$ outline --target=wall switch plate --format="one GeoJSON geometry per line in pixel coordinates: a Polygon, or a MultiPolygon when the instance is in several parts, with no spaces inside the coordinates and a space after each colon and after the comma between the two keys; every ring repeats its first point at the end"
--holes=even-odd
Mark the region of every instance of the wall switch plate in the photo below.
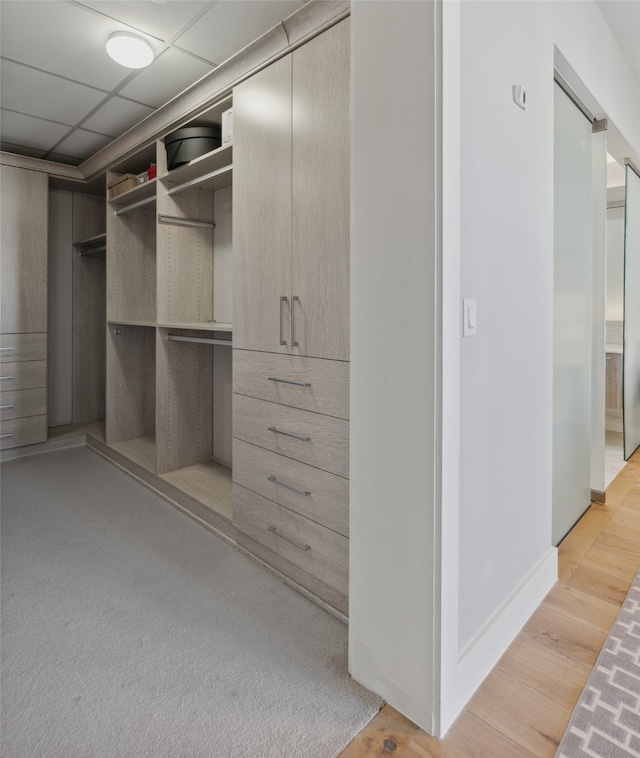
{"type": "Polygon", "coordinates": [[[466,337],[475,336],[477,332],[477,303],[475,299],[463,299],[463,336],[466,337]]]}

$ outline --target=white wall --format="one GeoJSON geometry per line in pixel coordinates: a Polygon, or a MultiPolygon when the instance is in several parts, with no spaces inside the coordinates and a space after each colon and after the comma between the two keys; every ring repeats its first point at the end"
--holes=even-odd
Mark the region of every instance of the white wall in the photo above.
{"type": "Polygon", "coordinates": [[[571,84],[585,93],[616,125],[609,132],[632,158],[640,151],[640,93],[593,0],[493,2],[448,0],[438,7],[442,15],[442,205],[437,191],[438,175],[429,152],[434,121],[433,107],[430,3],[353,1],[352,6],[352,252],[350,665],[353,676],[426,729],[442,735],[557,578],[557,557],[551,543],[553,312],[553,68],[556,61],[571,84]],[[462,340],[459,315],[463,296],[478,300],[478,335],[462,340]],[[429,215],[435,197],[442,220],[442,259],[436,254],[429,215]],[[526,112],[511,102],[511,85],[522,84],[530,93],[526,112]]]}
{"type": "MultiPolygon", "coordinates": [[[[458,27],[453,19],[444,29],[445,75],[448,46],[460,46],[460,117],[456,121],[455,108],[445,111],[443,176],[458,170],[449,141],[460,139],[460,288],[457,309],[463,296],[478,299],[478,336],[443,346],[444,388],[450,374],[459,385],[459,502],[442,501],[443,514],[457,507],[459,524],[458,545],[452,545],[451,533],[443,534],[443,598],[442,689],[441,731],[445,731],[555,579],[555,555],[551,545],[551,511],[553,220],[553,59],[562,61],[564,75],[576,87],[592,93],[591,101],[616,124],[616,139],[627,138],[626,151],[633,156],[640,148],[640,88],[631,75],[594,2],[460,2],[458,27]],[[511,101],[511,85],[520,83],[530,91],[527,111],[521,111],[511,101]],[[450,351],[459,350],[459,371],[450,351]],[[457,575],[456,598],[450,578],[457,575]],[[454,551],[458,560],[455,568],[450,564],[454,551]],[[447,638],[455,633],[457,647],[447,638]]],[[[443,227],[444,260],[456,255],[454,229],[447,225],[456,215],[451,209],[443,227]]],[[[460,316],[445,310],[443,326],[460,316]]],[[[456,489],[443,478],[443,492],[456,489]]]]}
{"type": "Polygon", "coordinates": [[[438,484],[436,464],[437,449],[438,295],[435,276],[439,266],[435,221],[436,192],[434,2],[368,2],[356,0],[352,4],[352,114],[351,307],[350,600],[349,664],[352,676],[426,728],[433,729],[437,672],[434,662],[436,504],[438,484]]]}
{"type": "Polygon", "coordinates": [[[69,425],[72,421],[72,258],[73,252],[72,241],[72,192],[53,190],[49,194],[49,260],[48,283],[48,426],[69,425]]]}

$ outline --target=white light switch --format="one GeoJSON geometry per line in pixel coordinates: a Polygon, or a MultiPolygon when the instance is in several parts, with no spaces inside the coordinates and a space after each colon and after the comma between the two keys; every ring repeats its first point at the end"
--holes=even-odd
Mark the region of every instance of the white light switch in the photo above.
{"type": "Polygon", "coordinates": [[[477,304],[475,299],[463,299],[463,337],[475,336],[477,332],[477,304]]]}

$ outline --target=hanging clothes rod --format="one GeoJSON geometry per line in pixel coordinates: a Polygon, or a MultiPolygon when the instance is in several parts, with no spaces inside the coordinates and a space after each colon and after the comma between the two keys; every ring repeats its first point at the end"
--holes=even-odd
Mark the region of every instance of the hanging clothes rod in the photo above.
{"type": "Polygon", "coordinates": [[[171,188],[167,191],[167,195],[171,196],[172,195],[207,182],[232,171],[233,167],[231,163],[228,165],[216,170],[171,188]]]}
{"type": "Polygon", "coordinates": [[[185,336],[180,335],[168,334],[166,340],[197,343],[228,346],[232,348],[232,340],[225,340],[212,338],[208,338],[185,336]]]}
{"type": "Polygon", "coordinates": [[[106,246],[98,247],[79,251],[79,256],[90,256],[94,254],[99,253],[106,252],[106,246]]]}
{"type": "Polygon", "coordinates": [[[193,226],[214,229],[215,227],[215,223],[201,221],[161,214],[158,214],[158,221],[164,223],[170,223],[189,226],[193,226]]]}
{"type": "Polygon", "coordinates": [[[123,207],[119,208],[115,211],[115,215],[122,215],[130,211],[156,201],[155,195],[123,207]]]}

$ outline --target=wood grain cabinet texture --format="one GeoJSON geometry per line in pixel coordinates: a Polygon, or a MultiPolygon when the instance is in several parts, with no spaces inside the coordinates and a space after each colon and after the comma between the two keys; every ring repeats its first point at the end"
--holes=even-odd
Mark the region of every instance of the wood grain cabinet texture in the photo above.
{"type": "Polygon", "coordinates": [[[622,410],[622,355],[618,353],[606,353],[606,382],[605,387],[606,405],[606,409],[618,411],[622,410]]]}
{"type": "Polygon", "coordinates": [[[45,173],[4,165],[0,167],[0,195],[2,199],[2,213],[0,218],[1,318],[0,353],[0,401],[2,425],[0,432],[0,441],[2,449],[43,442],[47,439],[46,383],[48,232],[48,177],[45,173]]]}
{"type": "Polygon", "coordinates": [[[234,292],[233,519],[239,543],[337,609],[348,613],[349,351],[349,20],[344,20],[234,89],[234,292]]]}

